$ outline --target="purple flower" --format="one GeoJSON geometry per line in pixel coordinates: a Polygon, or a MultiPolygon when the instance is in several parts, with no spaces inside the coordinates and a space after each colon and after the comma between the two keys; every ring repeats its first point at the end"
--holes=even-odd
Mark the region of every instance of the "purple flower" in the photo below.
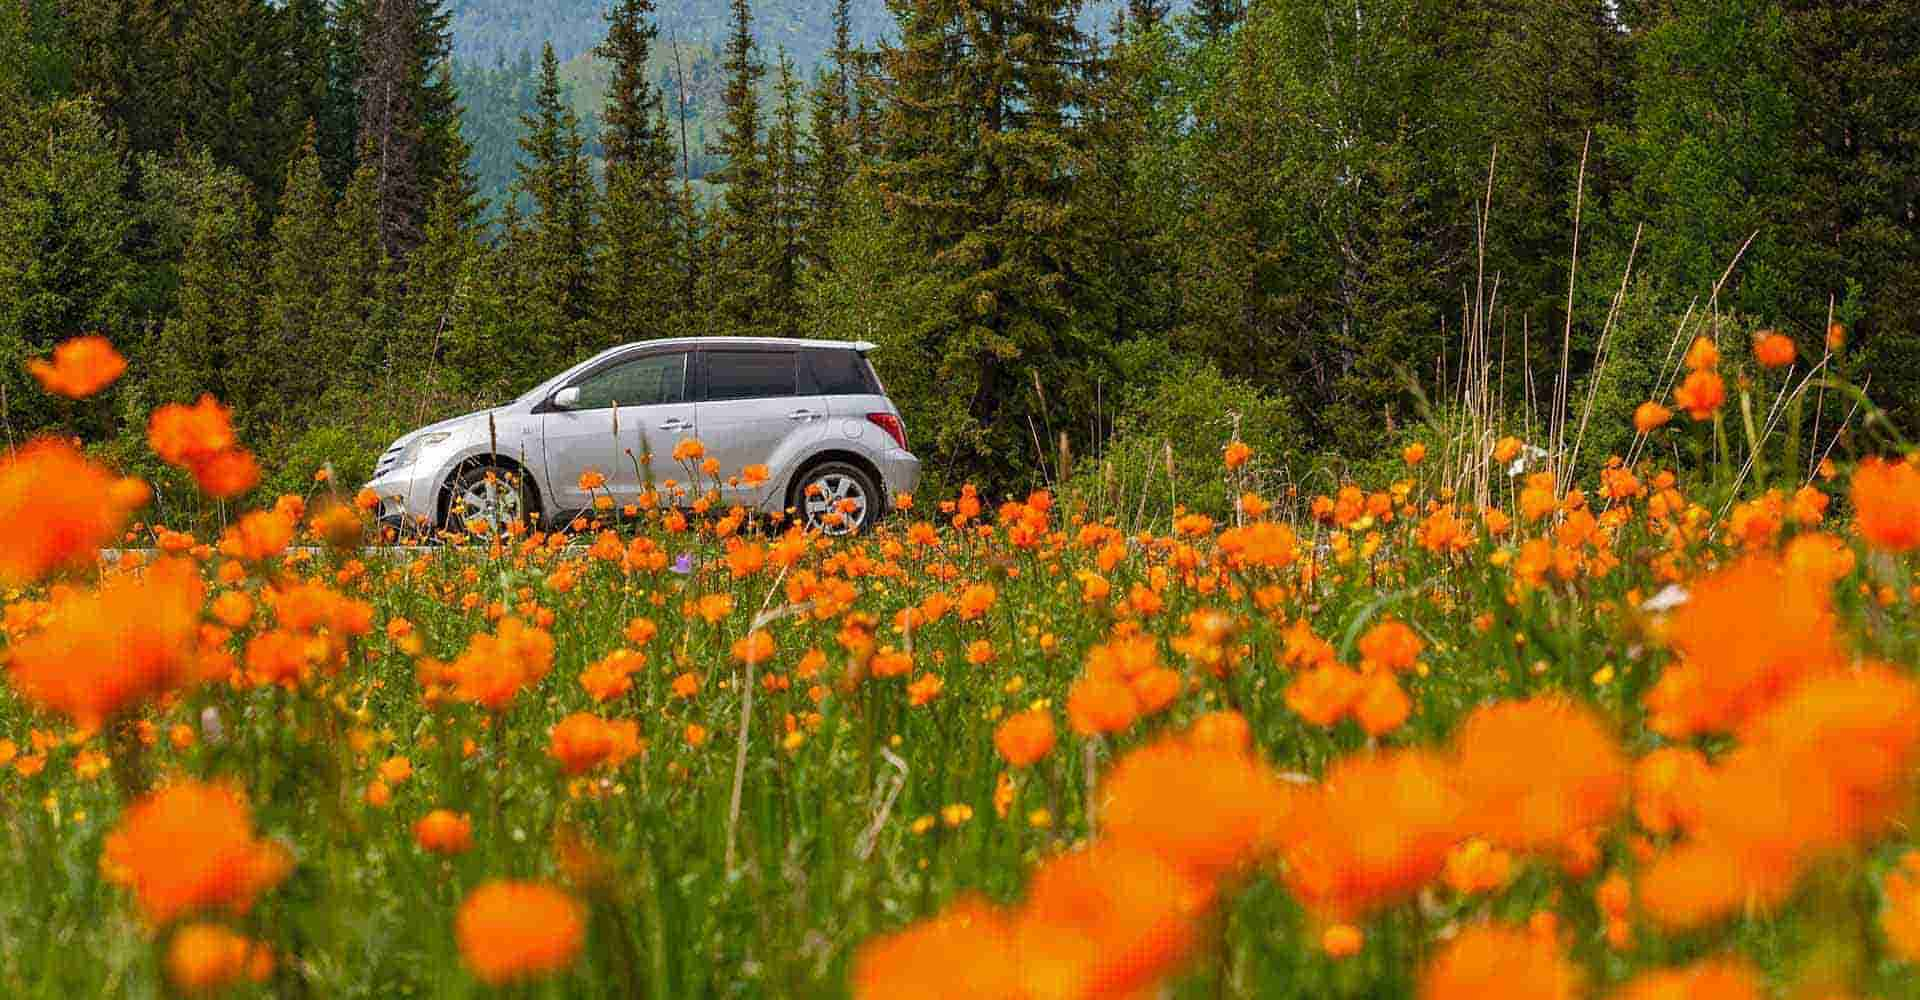
{"type": "Polygon", "coordinates": [[[678,555],[670,570],[676,574],[687,575],[692,573],[692,554],[689,552],[678,555]]]}

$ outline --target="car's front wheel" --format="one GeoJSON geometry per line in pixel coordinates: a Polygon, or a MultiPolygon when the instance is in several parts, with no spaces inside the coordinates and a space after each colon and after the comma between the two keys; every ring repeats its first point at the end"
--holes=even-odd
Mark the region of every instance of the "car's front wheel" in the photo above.
{"type": "Polygon", "coordinates": [[[450,531],[468,531],[482,525],[490,534],[499,534],[534,510],[527,485],[518,471],[491,464],[478,464],[464,470],[454,477],[449,488],[445,524],[450,531]]]}
{"type": "Polygon", "coordinates": [[[796,481],[788,505],[797,511],[809,527],[834,536],[857,534],[870,526],[881,511],[882,500],[878,486],[867,471],[846,462],[829,461],[809,468],[796,481]]]}

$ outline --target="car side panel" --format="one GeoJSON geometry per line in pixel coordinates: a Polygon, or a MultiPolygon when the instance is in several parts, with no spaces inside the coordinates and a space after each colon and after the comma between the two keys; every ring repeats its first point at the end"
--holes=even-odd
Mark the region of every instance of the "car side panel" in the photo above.
{"type": "Polygon", "coordinates": [[[662,405],[547,412],[541,415],[544,465],[547,485],[548,512],[585,509],[593,503],[593,494],[580,488],[580,476],[589,469],[600,472],[616,501],[627,502],[647,487],[642,478],[650,466],[656,481],[684,477],[669,458],[678,441],[695,433],[697,410],[692,402],[662,405]]]}

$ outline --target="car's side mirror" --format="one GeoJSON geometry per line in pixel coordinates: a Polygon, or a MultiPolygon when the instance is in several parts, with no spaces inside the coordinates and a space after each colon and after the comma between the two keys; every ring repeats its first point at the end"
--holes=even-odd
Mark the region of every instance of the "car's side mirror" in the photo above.
{"type": "Polygon", "coordinates": [[[580,394],[579,387],[570,386],[558,390],[551,399],[552,407],[562,410],[571,410],[579,404],[580,394]]]}

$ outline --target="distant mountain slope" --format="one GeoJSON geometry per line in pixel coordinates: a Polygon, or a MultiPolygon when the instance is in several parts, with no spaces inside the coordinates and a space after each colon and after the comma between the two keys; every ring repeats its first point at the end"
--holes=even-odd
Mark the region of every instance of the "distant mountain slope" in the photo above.
{"type": "MultiPolygon", "coordinates": [[[[603,0],[451,0],[456,83],[465,109],[463,129],[473,151],[470,165],[484,194],[497,208],[504,203],[520,155],[520,115],[531,112],[539,50],[551,40],[561,64],[561,79],[582,122],[590,156],[598,154],[598,118],[607,88],[608,68],[590,52],[604,37],[603,0]]],[[[720,57],[730,0],[658,0],[661,33],[650,74],[669,98],[669,112],[676,110],[679,78],[686,80],[688,168],[697,179],[723,164],[708,152],[725,74],[720,57]],[[679,42],[676,66],[671,42],[679,42]]],[[[753,0],[755,33],[770,67],[783,47],[795,64],[801,81],[810,81],[832,46],[832,0],[753,0]]],[[[884,0],[854,0],[851,20],[857,44],[890,35],[894,23],[884,0]]],[[[1114,10],[1125,0],[1089,0],[1083,19],[1090,28],[1111,25],[1114,10]]],[[[1191,0],[1175,0],[1174,9],[1186,10],[1191,0]]]]}
{"type": "MultiPolygon", "coordinates": [[[[560,59],[567,60],[596,46],[603,35],[603,0],[451,0],[456,59],[492,65],[499,58],[514,59],[523,51],[537,51],[550,40],[560,59]]],[[[783,45],[800,66],[811,66],[832,45],[832,0],[756,0],[754,7],[756,36],[769,53],[783,45]]],[[[662,38],[675,37],[692,44],[706,42],[717,48],[724,36],[728,0],[658,0],[662,38]]],[[[883,0],[855,0],[852,9],[853,30],[858,41],[872,41],[890,30],[893,23],[883,0]]],[[[1089,0],[1086,17],[1090,25],[1106,25],[1122,0],[1089,0]]],[[[1175,7],[1185,9],[1184,0],[1175,7]]]]}

